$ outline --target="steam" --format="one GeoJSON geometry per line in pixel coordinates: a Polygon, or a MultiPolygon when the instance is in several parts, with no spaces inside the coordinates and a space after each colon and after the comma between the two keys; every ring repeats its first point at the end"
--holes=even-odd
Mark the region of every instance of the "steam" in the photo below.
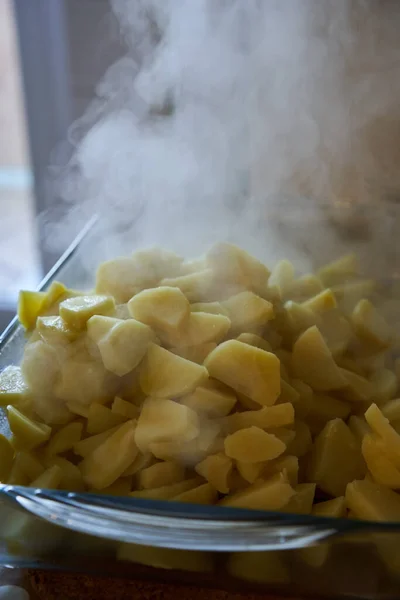
{"type": "Polygon", "coordinates": [[[307,197],[303,209],[318,220],[322,204],[348,206],[390,197],[400,188],[400,145],[395,144],[400,92],[400,47],[398,40],[400,5],[392,1],[346,0],[113,0],[112,5],[127,47],[127,55],[110,68],[97,88],[98,97],[82,120],[71,129],[71,140],[76,150],[67,168],[62,170],[61,191],[66,213],[51,238],[62,242],[72,227],[98,212],[103,223],[96,250],[97,260],[145,246],[160,245],[194,257],[215,240],[235,241],[270,262],[283,256],[299,258],[299,248],[304,254],[305,264],[319,243],[328,256],[338,244],[337,232],[324,230],[312,248],[303,241],[309,237],[309,219],[295,211],[292,225],[276,226],[276,216],[288,211],[286,197],[307,197]]]}

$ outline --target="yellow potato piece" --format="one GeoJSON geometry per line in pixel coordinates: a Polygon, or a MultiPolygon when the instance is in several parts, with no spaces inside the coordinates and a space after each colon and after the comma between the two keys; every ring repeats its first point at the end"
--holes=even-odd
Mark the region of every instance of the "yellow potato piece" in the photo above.
{"type": "Polygon", "coordinates": [[[250,291],[244,291],[224,301],[223,306],[228,311],[228,315],[231,322],[232,330],[237,332],[250,330],[254,328],[261,327],[274,318],[274,311],[273,304],[250,291]]]}
{"type": "Polygon", "coordinates": [[[118,430],[120,426],[118,425],[109,430],[96,435],[91,436],[78,442],[74,444],[73,449],[74,453],[82,457],[88,456],[92,453],[112,435],[118,430]]]}
{"type": "Polygon", "coordinates": [[[208,313],[196,312],[190,314],[186,326],[179,331],[162,334],[160,332],[160,337],[166,345],[176,347],[191,347],[213,342],[217,343],[224,339],[231,326],[231,322],[229,318],[223,315],[217,315],[208,313]]]}
{"type": "Polygon", "coordinates": [[[214,569],[211,555],[204,552],[173,549],[124,543],[120,545],[117,554],[117,559],[136,563],[160,569],[169,569],[193,572],[210,572],[214,569]]]}
{"type": "Polygon", "coordinates": [[[25,415],[16,408],[12,406],[7,406],[7,412],[8,420],[11,431],[15,437],[13,445],[19,449],[30,450],[42,444],[49,439],[51,432],[51,428],[43,423],[40,423],[31,419],[25,415]]]}
{"type": "Polygon", "coordinates": [[[250,463],[259,462],[276,458],[286,450],[285,444],[274,435],[267,433],[258,427],[252,426],[238,431],[226,437],[224,442],[225,452],[227,456],[242,462],[250,463]]]}
{"type": "Polygon", "coordinates": [[[183,466],[171,461],[167,461],[165,462],[160,462],[143,469],[139,474],[137,480],[139,488],[147,489],[160,487],[180,482],[185,478],[185,470],[183,466]]]}
{"type": "Polygon", "coordinates": [[[95,490],[94,489],[95,493],[99,493],[103,495],[120,496],[128,496],[131,491],[132,487],[132,482],[130,477],[124,477],[119,479],[109,486],[100,490],[95,490]]]}
{"type": "Polygon", "coordinates": [[[318,324],[320,332],[333,356],[339,358],[346,352],[354,336],[352,328],[348,320],[337,311],[331,311],[323,316],[318,324]]]}
{"type": "Polygon", "coordinates": [[[176,348],[170,348],[169,350],[173,353],[192,362],[199,364],[203,364],[206,358],[218,345],[214,342],[208,342],[200,345],[184,347],[176,348]]]}
{"type": "Polygon", "coordinates": [[[139,453],[133,461],[131,465],[123,472],[123,477],[129,477],[135,475],[139,473],[144,469],[154,464],[155,459],[151,453],[144,453],[146,454],[139,453]]]}
{"type": "Polygon", "coordinates": [[[204,385],[198,387],[190,394],[181,398],[180,402],[198,413],[212,418],[223,417],[229,414],[235,405],[237,400],[235,394],[228,388],[224,386],[217,381],[210,379],[204,385]]]}
{"type": "Polygon", "coordinates": [[[57,316],[41,316],[37,318],[36,329],[42,339],[47,343],[57,345],[57,344],[64,345],[74,341],[78,338],[79,332],[71,329],[61,317],[57,316]]]}
{"type": "Polygon", "coordinates": [[[357,257],[353,254],[349,254],[343,256],[336,260],[329,263],[318,270],[317,275],[325,286],[330,286],[343,283],[355,277],[358,273],[359,269],[357,257]]]}
{"type": "Polygon", "coordinates": [[[376,404],[372,404],[365,413],[365,418],[371,429],[381,437],[384,441],[388,451],[400,468],[400,436],[390,424],[389,420],[384,416],[376,404]]]}
{"type": "Polygon", "coordinates": [[[312,513],[314,516],[321,517],[343,518],[346,514],[346,504],[344,495],[331,500],[320,502],[314,505],[312,509],[312,513]]]}
{"type": "Polygon", "coordinates": [[[390,457],[386,451],[385,444],[381,438],[374,434],[366,434],[362,441],[362,453],[370,473],[376,482],[395,490],[400,488],[400,471],[392,461],[390,457]]]}
{"type": "Polygon", "coordinates": [[[374,521],[385,521],[394,522],[400,520],[400,498],[398,494],[384,486],[365,479],[363,480],[357,480],[352,482],[347,485],[345,497],[347,506],[357,519],[362,519],[374,521]]]}
{"type": "Polygon", "coordinates": [[[203,302],[195,303],[191,304],[190,308],[191,312],[200,312],[212,314],[217,315],[229,316],[227,310],[221,302],[215,302],[203,302]]]}
{"type": "Polygon", "coordinates": [[[396,398],[388,402],[381,409],[384,416],[391,422],[396,422],[400,420],[400,398],[396,398]]]}
{"type": "Polygon", "coordinates": [[[384,318],[369,300],[363,299],[357,304],[352,313],[351,320],[356,333],[367,341],[374,343],[376,346],[384,348],[390,345],[392,338],[392,332],[391,328],[384,318]]]}
{"type": "Polygon", "coordinates": [[[293,495],[285,506],[281,508],[282,512],[297,514],[310,514],[311,512],[315,494],[316,484],[312,483],[302,483],[304,484],[299,484],[294,487],[295,494],[293,495]]]}
{"type": "Polygon", "coordinates": [[[332,286],[331,288],[335,295],[341,310],[346,314],[351,314],[354,308],[360,300],[370,297],[375,290],[377,284],[372,280],[357,279],[353,281],[349,281],[345,283],[332,286]]]}
{"type": "Polygon", "coordinates": [[[0,374],[0,406],[14,405],[23,404],[27,398],[27,388],[20,367],[10,366],[4,369],[0,374]]]}
{"type": "Polygon", "coordinates": [[[21,324],[25,329],[30,330],[34,328],[36,324],[36,320],[42,309],[46,296],[46,292],[39,292],[23,290],[19,293],[17,316],[21,324]]]}
{"type": "Polygon", "coordinates": [[[172,400],[164,399],[148,398],[143,405],[138,421],[135,435],[136,443],[141,452],[145,452],[149,450],[151,445],[158,442],[172,441],[176,444],[188,442],[196,438],[199,433],[199,422],[197,414],[191,409],[172,400]]]}
{"type": "Polygon", "coordinates": [[[213,487],[210,483],[206,483],[191,490],[183,492],[172,498],[173,502],[180,502],[198,504],[202,504],[206,505],[213,504],[217,501],[218,497],[217,491],[213,487]]]}
{"type": "Polygon", "coordinates": [[[182,358],[154,344],[150,344],[149,349],[140,369],[140,384],[143,392],[150,396],[161,398],[175,397],[182,396],[192,391],[208,379],[208,373],[206,368],[182,358]]]}
{"type": "Polygon", "coordinates": [[[370,428],[364,417],[359,416],[355,415],[351,415],[347,423],[349,427],[356,439],[359,444],[361,445],[362,440],[365,435],[371,432],[370,428]]]}
{"type": "Polygon", "coordinates": [[[268,281],[268,288],[273,294],[279,298],[282,298],[289,294],[292,288],[294,281],[294,266],[287,260],[281,260],[273,268],[268,281]]]}
{"type": "Polygon", "coordinates": [[[288,455],[284,455],[274,460],[267,462],[264,470],[263,475],[267,477],[271,477],[273,475],[285,472],[288,478],[290,484],[294,487],[298,484],[299,461],[297,456],[288,455]]]}
{"type": "Polygon", "coordinates": [[[128,419],[133,419],[139,416],[139,408],[132,403],[125,400],[119,397],[115,397],[111,407],[112,414],[127,418],[128,419]]]}
{"type": "Polygon", "coordinates": [[[360,449],[354,436],[346,424],[340,419],[333,419],[324,428],[314,441],[307,472],[308,481],[316,483],[320,489],[334,497],[342,496],[349,482],[363,475],[363,468],[360,449]]]}
{"type": "Polygon", "coordinates": [[[89,414],[89,407],[83,405],[78,402],[71,401],[65,403],[66,408],[74,415],[77,415],[83,417],[87,419],[89,414]]]}
{"type": "MultiPolygon", "coordinates": [[[[16,454],[14,459],[13,466],[24,475],[27,479],[27,481],[31,481],[35,479],[41,475],[44,471],[44,467],[38,458],[32,453],[28,452],[21,451],[16,454]]],[[[3,456],[3,450],[1,451],[1,456],[3,456]]],[[[12,448],[12,454],[14,451],[12,448]]],[[[4,453],[6,456],[6,451],[4,453]]],[[[0,476],[0,480],[2,480],[0,476]]]]}
{"type": "Polygon", "coordinates": [[[83,429],[83,424],[79,422],[72,422],[62,428],[53,435],[48,444],[46,450],[47,455],[50,456],[62,453],[73,448],[75,444],[79,442],[81,438],[83,429]]]}
{"type": "Polygon", "coordinates": [[[306,274],[294,280],[290,287],[288,292],[288,296],[292,299],[303,301],[312,297],[323,291],[323,286],[321,281],[316,275],[310,274],[306,274]]]}
{"type": "Polygon", "coordinates": [[[93,402],[98,402],[106,400],[109,395],[107,385],[107,376],[103,365],[94,360],[85,360],[71,359],[64,362],[61,369],[60,378],[54,389],[56,396],[64,401],[73,403],[79,403],[84,406],[88,406],[93,402]]]}
{"type": "Polygon", "coordinates": [[[128,303],[128,309],[131,317],[153,328],[158,335],[172,333],[176,333],[185,323],[189,319],[190,311],[190,307],[189,302],[183,293],[179,288],[173,287],[162,286],[157,288],[145,290],[135,295],[128,303]]]}
{"type": "Polygon", "coordinates": [[[134,497],[151,499],[168,500],[173,498],[182,493],[196,488],[203,483],[202,479],[199,477],[195,477],[185,481],[157,488],[134,491],[130,493],[130,496],[134,497]]]}
{"type": "Polygon", "coordinates": [[[7,476],[7,481],[1,482],[9,484],[7,485],[12,485],[25,486],[29,484],[32,479],[27,473],[22,470],[18,462],[14,461],[12,465],[10,473],[8,477],[7,476]]]}
{"type": "Polygon", "coordinates": [[[295,401],[294,411],[295,410],[296,417],[303,418],[307,415],[311,407],[313,392],[311,387],[300,380],[295,378],[291,380],[291,387],[298,393],[298,397],[295,401]]]}
{"type": "Polygon", "coordinates": [[[376,404],[381,405],[386,403],[393,399],[398,389],[398,383],[396,375],[394,372],[388,369],[381,369],[372,374],[370,378],[370,381],[373,387],[373,399],[376,404]]]}
{"type": "Polygon", "coordinates": [[[302,421],[298,420],[294,422],[294,430],[295,434],[294,438],[287,446],[287,450],[289,454],[300,458],[304,456],[308,453],[311,448],[312,444],[312,438],[310,429],[306,423],[302,421]]]}
{"type": "Polygon", "coordinates": [[[305,420],[310,429],[312,434],[318,434],[327,422],[337,417],[346,420],[352,410],[349,404],[335,397],[325,394],[314,394],[311,399],[309,410],[305,418],[305,420]]]}
{"type": "Polygon", "coordinates": [[[108,408],[99,404],[94,403],[89,407],[87,425],[87,433],[91,435],[101,433],[123,423],[127,418],[114,412],[108,408]]]}
{"type": "Polygon", "coordinates": [[[219,436],[219,425],[212,421],[202,421],[201,428],[197,436],[191,440],[184,442],[177,440],[151,443],[149,447],[150,451],[157,459],[178,461],[188,466],[194,466],[209,454],[212,454],[223,450],[223,441],[219,436]]]}
{"type": "Polygon", "coordinates": [[[160,285],[170,287],[179,288],[190,302],[194,303],[219,299],[219,286],[215,279],[215,275],[212,269],[205,269],[203,270],[173,278],[167,278],[162,280],[160,285]]]}
{"type": "Polygon", "coordinates": [[[284,305],[287,326],[292,335],[297,335],[313,326],[317,326],[320,327],[322,323],[322,318],[310,308],[302,304],[297,303],[293,301],[287,301],[284,305]]]}
{"type": "Polygon", "coordinates": [[[111,296],[99,295],[88,295],[69,298],[60,303],[59,310],[60,316],[70,328],[79,331],[83,330],[86,326],[87,321],[94,315],[111,315],[115,313],[115,301],[111,296]]]}
{"type": "Polygon", "coordinates": [[[59,487],[62,477],[62,472],[61,468],[57,465],[53,465],[44,471],[42,474],[29,484],[30,487],[38,488],[43,489],[56,489],[59,487]]]}
{"type": "Polygon", "coordinates": [[[24,355],[21,364],[21,372],[24,380],[29,390],[32,394],[47,395],[52,393],[59,374],[59,359],[56,350],[51,346],[41,341],[36,341],[25,347],[24,355]]]}
{"type": "Polygon", "coordinates": [[[249,344],[249,345],[257,347],[268,352],[272,352],[272,347],[270,343],[261,337],[253,333],[241,333],[237,338],[238,341],[249,344]]]}
{"type": "Polygon", "coordinates": [[[0,433],[0,482],[5,483],[9,477],[13,465],[14,453],[14,449],[11,444],[9,440],[4,436],[0,433]]]}
{"type": "Polygon", "coordinates": [[[320,391],[327,391],[345,387],[346,381],[339,368],[336,364],[329,349],[317,327],[313,326],[300,335],[293,347],[292,360],[293,368],[297,377],[309,385],[315,390],[320,391]]]}
{"type": "Polygon", "coordinates": [[[61,478],[57,487],[62,490],[73,491],[77,492],[84,491],[85,486],[83,480],[82,475],[78,467],[68,460],[62,457],[56,456],[52,456],[46,463],[48,467],[57,466],[61,469],[61,478]]]}
{"type": "Polygon", "coordinates": [[[79,466],[85,483],[91,487],[99,490],[108,487],[118,479],[130,465],[138,453],[138,449],[135,440],[135,433],[136,421],[128,421],[122,425],[109,437],[81,462],[79,466]]]}
{"type": "Polygon", "coordinates": [[[248,551],[232,553],[227,561],[227,570],[233,576],[248,581],[259,583],[281,584],[290,582],[290,573],[284,561],[284,554],[276,551],[248,551]]]}
{"type": "Polygon", "coordinates": [[[243,490],[228,496],[219,502],[220,505],[238,508],[245,508],[259,510],[279,510],[286,505],[295,493],[293,489],[290,485],[285,474],[279,474],[264,482],[257,482],[243,490]]]}
{"type": "Polygon", "coordinates": [[[348,370],[341,368],[340,370],[342,375],[346,381],[346,386],[341,391],[341,396],[346,400],[350,402],[360,402],[367,403],[371,398],[373,394],[373,384],[365,378],[348,370]]]}
{"type": "Polygon", "coordinates": [[[274,354],[235,340],[230,340],[219,345],[206,359],[204,364],[211,376],[231,387],[238,392],[242,393],[261,405],[269,406],[274,404],[280,393],[280,363],[274,354]]]}
{"type": "Polygon", "coordinates": [[[291,425],[294,421],[294,411],[293,407],[289,402],[268,407],[264,407],[258,410],[253,410],[241,412],[237,412],[225,418],[223,422],[223,426],[227,431],[232,433],[241,429],[256,426],[262,429],[271,429],[291,425]]]}
{"type": "Polygon", "coordinates": [[[336,299],[331,289],[325,289],[313,297],[303,302],[301,305],[317,313],[323,313],[337,308],[336,299]]]}
{"type": "Polygon", "coordinates": [[[277,428],[273,430],[273,434],[288,447],[293,441],[295,439],[296,433],[295,431],[287,428],[281,427],[283,428],[277,428]]]}
{"type": "Polygon", "coordinates": [[[252,484],[259,480],[265,468],[267,461],[250,463],[240,461],[236,461],[236,467],[238,472],[243,479],[247,482],[252,484]]]}

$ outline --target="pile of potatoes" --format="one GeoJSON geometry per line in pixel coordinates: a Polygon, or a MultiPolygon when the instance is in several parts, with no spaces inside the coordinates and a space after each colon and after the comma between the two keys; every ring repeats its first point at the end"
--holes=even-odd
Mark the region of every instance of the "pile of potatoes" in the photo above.
{"type": "Polygon", "coordinates": [[[385,521],[400,520],[400,414],[393,331],[373,302],[375,282],[360,277],[355,256],[346,256],[320,269],[317,273],[296,277],[291,263],[282,259],[270,272],[266,266],[235,245],[220,242],[199,260],[188,262],[170,252],[154,249],[104,263],[98,268],[95,292],[78,293],[55,281],[46,292],[20,292],[19,317],[28,337],[21,366],[9,366],[0,375],[0,404],[6,407],[12,439],[0,438],[0,481],[10,484],[244,508],[385,521]]]}

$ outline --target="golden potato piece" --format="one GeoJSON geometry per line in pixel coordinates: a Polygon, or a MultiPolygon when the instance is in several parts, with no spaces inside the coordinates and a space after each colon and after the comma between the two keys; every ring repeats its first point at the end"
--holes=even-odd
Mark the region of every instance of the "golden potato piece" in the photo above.
{"type": "Polygon", "coordinates": [[[319,269],[317,275],[325,286],[337,285],[352,279],[358,274],[359,267],[357,258],[353,253],[348,255],[345,255],[319,269]]]}
{"type": "Polygon", "coordinates": [[[344,495],[331,500],[320,502],[314,505],[312,509],[312,515],[319,517],[323,517],[342,518],[346,516],[346,504],[344,495]]]}
{"type": "Polygon", "coordinates": [[[29,486],[39,489],[57,489],[61,482],[62,476],[62,472],[61,468],[57,465],[53,465],[44,471],[42,474],[29,484],[29,486]]]}
{"type": "Polygon", "coordinates": [[[318,327],[329,349],[334,357],[341,357],[347,350],[354,336],[353,333],[352,328],[348,320],[337,311],[330,311],[329,313],[325,314],[318,324],[318,327]]]}
{"type": "MultiPolygon", "coordinates": [[[[41,475],[45,469],[41,462],[39,460],[34,454],[30,452],[21,451],[16,454],[14,459],[13,466],[27,477],[27,482],[35,479],[41,475]]],[[[3,480],[0,475],[0,480],[3,481],[3,480]]],[[[14,451],[12,448],[12,454],[14,451]]],[[[3,452],[0,454],[3,455],[3,452]]]]}
{"type": "Polygon", "coordinates": [[[287,446],[287,450],[289,454],[300,458],[306,455],[311,448],[312,444],[312,438],[310,429],[306,423],[297,419],[294,424],[295,437],[287,446]]]}
{"type": "Polygon", "coordinates": [[[363,475],[363,466],[361,458],[361,452],[356,440],[349,428],[341,419],[330,420],[315,440],[307,471],[308,481],[316,483],[323,491],[335,497],[342,496],[349,482],[363,475]]]}
{"type": "Polygon", "coordinates": [[[347,315],[351,313],[358,302],[363,299],[370,297],[376,287],[376,282],[372,280],[360,280],[358,279],[353,281],[349,281],[345,283],[332,286],[331,288],[337,299],[340,309],[347,315]]]}
{"type": "Polygon", "coordinates": [[[190,308],[191,312],[200,312],[218,315],[229,316],[227,310],[221,302],[213,301],[215,302],[203,302],[195,303],[191,304],[190,308]]]}
{"type": "Polygon", "coordinates": [[[160,334],[160,338],[166,345],[176,347],[189,347],[198,346],[212,342],[217,343],[224,339],[231,326],[230,319],[223,315],[218,315],[199,312],[189,314],[188,322],[185,327],[179,331],[160,334]]]}
{"type": "Polygon", "coordinates": [[[4,436],[0,433],[0,482],[5,483],[9,477],[13,464],[14,453],[14,449],[11,444],[9,440],[4,436]]]}
{"type": "Polygon", "coordinates": [[[337,306],[336,299],[331,289],[325,289],[316,295],[302,303],[302,306],[315,312],[319,314],[335,309],[337,306]]]}
{"type": "Polygon", "coordinates": [[[231,322],[232,330],[237,332],[250,330],[254,328],[261,327],[274,318],[274,309],[273,304],[250,291],[244,291],[226,300],[222,303],[225,309],[228,311],[228,315],[231,322]]]}
{"type": "Polygon", "coordinates": [[[133,419],[139,416],[139,408],[132,403],[125,400],[119,397],[115,397],[112,405],[111,410],[113,414],[118,415],[127,419],[133,419]]]}
{"type": "Polygon", "coordinates": [[[133,497],[163,500],[168,500],[174,498],[182,493],[196,488],[202,484],[203,480],[199,477],[195,477],[184,481],[157,488],[148,489],[133,491],[129,495],[133,497]]]}
{"type": "Polygon", "coordinates": [[[259,510],[279,510],[288,503],[290,499],[295,493],[289,483],[286,474],[274,475],[269,481],[257,482],[243,490],[228,496],[219,502],[220,505],[238,508],[245,508],[259,510]]]}
{"type": "Polygon", "coordinates": [[[392,338],[392,333],[391,328],[384,318],[369,300],[363,299],[357,304],[352,313],[351,320],[356,333],[367,341],[371,342],[377,346],[384,348],[390,346],[392,338]]]}
{"type": "Polygon", "coordinates": [[[191,303],[203,302],[207,302],[211,300],[215,300],[219,298],[219,286],[212,269],[205,269],[200,271],[172,278],[166,278],[161,281],[161,286],[179,288],[191,303]]]}
{"type": "Polygon", "coordinates": [[[41,312],[46,296],[46,292],[40,292],[23,290],[19,292],[18,307],[17,312],[18,318],[21,324],[25,329],[30,330],[35,327],[37,318],[41,312]]]}
{"type": "Polygon", "coordinates": [[[238,341],[249,344],[249,345],[257,347],[268,352],[272,352],[272,347],[270,343],[261,337],[253,333],[241,333],[237,338],[238,341]]]}
{"type": "Polygon", "coordinates": [[[120,426],[118,425],[109,430],[96,435],[91,436],[79,441],[74,445],[73,449],[74,453],[80,456],[85,457],[90,455],[112,435],[118,430],[120,426]]]}
{"type": "Polygon", "coordinates": [[[290,484],[294,487],[298,484],[299,461],[297,456],[285,455],[271,461],[268,461],[263,472],[266,477],[270,477],[273,475],[285,472],[288,478],[290,484]]]}
{"type": "Polygon", "coordinates": [[[341,396],[346,400],[350,402],[356,402],[367,403],[371,398],[373,394],[373,386],[370,381],[363,377],[346,369],[340,368],[342,374],[346,381],[346,386],[341,391],[341,396]]]}
{"type": "Polygon", "coordinates": [[[128,303],[128,309],[131,316],[135,319],[153,328],[157,335],[175,333],[182,327],[189,318],[190,312],[190,307],[189,302],[183,293],[179,288],[173,287],[162,286],[154,289],[143,290],[131,298],[128,303]]]}
{"type": "Polygon", "coordinates": [[[366,479],[362,480],[357,480],[352,482],[347,485],[345,497],[347,506],[356,518],[374,521],[384,521],[395,522],[400,520],[400,498],[398,494],[384,486],[366,479]]]}
{"type": "Polygon", "coordinates": [[[193,439],[186,442],[182,442],[178,440],[158,442],[154,442],[150,444],[149,450],[156,458],[164,460],[173,460],[189,466],[195,465],[209,455],[223,450],[223,441],[219,436],[220,433],[218,424],[212,421],[202,421],[198,436],[193,439]]]}
{"type": "Polygon", "coordinates": [[[26,346],[21,364],[21,372],[24,380],[31,393],[39,395],[47,395],[52,393],[59,373],[59,361],[56,350],[51,346],[42,341],[36,341],[26,346]]]}
{"type": "Polygon", "coordinates": [[[388,453],[400,468],[400,436],[392,426],[387,418],[382,413],[376,404],[372,404],[365,413],[365,419],[373,431],[380,436],[385,443],[388,453]]]}
{"type": "Polygon", "coordinates": [[[339,418],[346,420],[352,410],[349,404],[335,397],[325,394],[315,394],[311,397],[309,410],[305,418],[305,420],[310,429],[312,434],[318,434],[327,422],[335,418],[339,418]]]}
{"type": "Polygon", "coordinates": [[[181,403],[189,407],[198,413],[212,418],[223,417],[229,414],[235,405],[237,400],[235,394],[227,387],[215,380],[210,379],[202,386],[197,387],[192,393],[179,399],[181,403]]]}
{"type": "Polygon", "coordinates": [[[229,558],[227,565],[227,570],[232,576],[249,581],[260,583],[282,584],[290,582],[290,574],[284,562],[284,554],[276,551],[247,551],[232,553],[229,558]]]}
{"type": "Polygon", "coordinates": [[[274,435],[267,433],[258,427],[252,426],[238,431],[226,437],[224,442],[225,452],[228,457],[235,459],[239,461],[249,463],[260,462],[276,458],[286,450],[285,444],[274,435]]]}
{"type": "Polygon", "coordinates": [[[236,461],[236,467],[238,472],[243,479],[248,483],[252,484],[259,480],[265,468],[267,461],[250,463],[240,461],[236,461]]]}
{"type": "Polygon", "coordinates": [[[310,514],[311,512],[315,494],[316,484],[312,483],[302,483],[304,484],[299,484],[294,487],[295,494],[293,495],[285,506],[280,509],[283,512],[297,514],[310,514]]]}
{"type": "Polygon", "coordinates": [[[51,432],[51,428],[43,423],[40,423],[31,419],[25,415],[16,408],[8,405],[7,410],[8,421],[11,431],[15,437],[13,445],[19,449],[30,450],[40,445],[49,439],[51,432]]]}
{"type": "Polygon", "coordinates": [[[160,569],[169,569],[193,572],[210,572],[213,568],[213,564],[211,555],[204,552],[173,549],[124,543],[119,546],[117,554],[117,559],[136,563],[160,569]]]}
{"type": "Polygon", "coordinates": [[[312,389],[309,385],[298,379],[294,378],[290,382],[292,388],[297,392],[298,396],[295,401],[294,408],[296,417],[303,418],[307,415],[311,407],[313,393],[312,389]]]}
{"type": "Polygon", "coordinates": [[[382,408],[382,412],[385,417],[391,422],[398,422],[400,419],[400,398],[396,398],[388,402],[382,408]]]}
{"type": "Polygon", "coordinates": [[[268,281],[268,288],[273,294],[279,298],[282,298],[289,294],[292,288],[294,281],[294,266],[287,260],[281,260],[273,268],[268,281]]]}
{"type": "Polygon", "coordinates": [[[81,472],[78,467],[71,462],[62,457],[57,456],[53,456],[47,463],[49,467],[56,465],[61,469],[61,478],[57,488],[62,490],[73,491],[84,491],[84,484],[81,472]]]}
{"type": "Polygon", "coordinates": [[[294,280],[290,287],[287,295],[292,299],[303,301],[312,297],[323,291],[323,286],[321,281],[316,275],[310,274],[306,274],[294,280]]]}
{"type": "Polygon", "coordinates": [[[203,384],[208,378],[208,373],[206,368],[178,356],[154,344],[150,344],[149,349],[140,369],[140,386],[145,394],[158,398],[179,397],[191,392],[198,386],[203,384]]]}
{"type": "Polygon", "coordinates": [[[51,456],[57,454],[59,454],[71,449],[74,445],[80,441],[83,429],[83,424],[79,422],[72,422],[63,427],[54,434],[47,445],[46,452],[47,456],[51,456]]]}
{"type": "Polygon", "coordinates": [[[86,326],[87,321],[94,315],[112,315],[115,311],[115,301],[111,296],[99,295],[88,295],[69,298],[60,303],[59,310],[60,316],[63,320],[71,329],[79,331],[83,330],[86,326]]]}
{"type": "Polygon", "coordinates": [[[400,471],[392,461],[389,454],[387,453],[384,441],[375,434],[370,433],[365,435],[362,441],[362,453],[370,473],[376,482],[395,490],[400,488],[400,471]]]}
{"type": "Polygon", "coordinates": [[[380,369],[371,375],[370,380],[373,387],[373,399],[376,404],[381,405],[386,403],[395,397],[398,387],[398,383],[396,375],[394,372],[388,369],[380,369]]]}
{"type": "Polygon", "coordinates": [[[122,477],[130,477],[139,473],[144,469],[150,466],[155,463],[155,459],[153,455],[149,452],[144,454],[140,453],[135,458],[132,463],[123,473],[122,477]]]}
{"type": "Polygon", "coordinates": [[[180,482],[185,478],[185,470],[183,466],[171,461],[162,462],[156,463],[140,471],[137,479],[139,488],[147,489],[160,487],[180,482]]]}
{"type": "Polygon", "coordinates": [[[145,452],[149,450],[151,445],[158,442],[172,441],[176,444],[181,444],[195,439],[199,433],[199,422],[197,414],[191,409],[172,400],[164,399],[148,398],[143,405],[138,421],[135,435],[136,443],[141,452],[145,452]]]}
{"type": "Polygon", "coordinates": [[[27,388],[20,367],[10,366],[4,369],[0,374],[0,406],[14,405],[23,404],[27,398],[27,388]]]}
{"type": "Polygon", "coordinates": [[[360,446],[363,438],[365,435],[371,432],[370,428],[364,417],[359,416],[355,415],[351,415],[348,421],[348,425],[360,446]]]}
{"type": "Polygon", "coordinates": [[[214,342],[210,342],[194,346],[174,348],[169,348],[170,352],[197,364],[203,364],[206,358],[218,345],[214,342]]]}
{"type": "Polygon", "coordinates": [[[87,425],[86,429],[88,434],[92,435],[104,432],[118,425],[120,425],[128,419],[126,417],[114,412],[108,408],[94,402],[89,408],[87,425]]]}
{"type": "Polygon", "coordinates": [[[223,426],[228,432],[232,433],[241,429],[256,426],[262,429],[271,429],[291,425],[294,421],[294,411],[293,407],[289,402],[268,407],[264,407],[258,410],[253,410],[241,412],[237,412],[227,417],[223,422],[223,426]]]}
{"type": "Polygon", "coordinates": [[[135,435],[136,421],[128,421],[122,425],[109,437],[81,462],[79,466],[84,480],[86,484],[95,489],[102,489],[108,487],[118,479],[130,465],[138,453],[138,449],[135,440],[135,435]]]}
{"type": "Polygon", "coordinates": [[[98,402],[106,400],[109,396],[107,385],[107,377],[106,372],[102,364],[94,360],[81,360],[73,358],[64,362],[61,368],[60,378],[54,389],[55,395],[66,402],[77,403],[87,407],[93,402],[98,402]]]}
{"type": "Polygon", "coordinates": [[[60,316],[41,316],[37,318],[36,328],[42,339],[49,344],[58,345],[56,344],[65,345],[78,339],[79,334],[76,330],[72,330],[60,316]]]}
{"type": "Polygon", "coordinates": [[[297,335],[315,325],[319,327],[321,326],[322,320],[321,316],[316,313],[310,308],[302,304],[297,303],[293,301],[287,301],[284,305],[287,326],[292,335],[297,335]]]}
{"type": "Polygon", "coordinates": [[[211,376],[219,380],[258,403],[267,406],[274,404],[280,392],[280,364],[275,355],[236,340],[230,340],[219,345],[206,359],[204,364],[211,376]]]}
{"type": "Polygon", "coordinates": [[[346,381],[339,368],[336,364],[329,349],[317,327],[313,326],[300,335],[293,347],[292,360],[293,368],[297,377],[318,391],[327,391],[341,388],[346,385],[346,381]]]}
{"type": "Polygon", "coordinates": [[[213,504],[217,501],[218,497],[217,491],[213,487],[210,483],[206,483],[202,485],[190,490],[183,492],[172,498],[173,502],[179,502],[208,505],[213,504]]]}

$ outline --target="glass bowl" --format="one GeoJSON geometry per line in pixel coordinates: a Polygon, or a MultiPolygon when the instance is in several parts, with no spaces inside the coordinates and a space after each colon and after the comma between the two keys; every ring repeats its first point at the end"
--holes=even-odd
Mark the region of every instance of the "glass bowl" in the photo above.
{"type": "MultiPolygon", "coordinates": [[[[380,523],[203,506],[81,493],[73,493],[0,485],[0,564],[11,567],[52,568],[157,580],[233,589],[254,590],[263,593],[275,591],[283,595],[300,594],[304,597],[393,599],[400,597],[400,523],[380,523]]],[[[346,204],[317,206],[307,201],[280,200],[269,204],[255,226],[257,241],[247,232],[245,241],[239,227],[229,240],[254,251],[269,265],[281,257],[290,259],[302,274],[353,250],[359,257],[363,272],[378,279],[381,305],[397,327],[399,290],[398,272],[400,243],[396,234],[400,223],[399,210],[394,206],[376,207],[346,204]]],[[[94,218],[41,284],[43,290],[56,278],[72,288],[89,289],[93,282],[93,268],[87,258],[96,249],[101,228],[94,218]]],[[[0,338],[0,370],[11,364],[18,364],[23,353],[24,333],[15,319],[0,338]]],[[[6,419],[3,412],[0,419],[0,430],[8,435],[6,419]]]]}

